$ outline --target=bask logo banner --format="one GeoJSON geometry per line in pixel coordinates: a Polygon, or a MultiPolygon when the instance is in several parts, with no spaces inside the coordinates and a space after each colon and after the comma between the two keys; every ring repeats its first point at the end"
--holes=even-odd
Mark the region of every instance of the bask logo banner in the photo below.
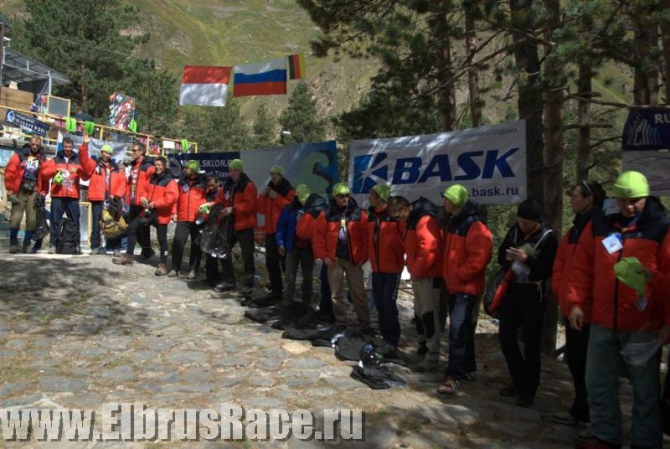
{"type": "Polygon", "coordinates": [[[374,185],[384,183],[392,185],[392,195],[403,195],[412,201],[422,196],[438,202],[442,192],[452,183],[460,183],[467,188],[472,199],[482,204],[502,204],[519,202],[526,198],[526,125],[524,120],[448,133],[382,139],[353,141],[350,148],[351,164],[349,173],[349,184],[359,204],[367,203],[367,196],[374,185]]]}

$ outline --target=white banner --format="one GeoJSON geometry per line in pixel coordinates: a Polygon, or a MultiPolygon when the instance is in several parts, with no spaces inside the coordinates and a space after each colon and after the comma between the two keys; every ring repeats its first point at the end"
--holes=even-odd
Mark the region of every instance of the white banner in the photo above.
{"type": "Polygon", "coordinates": [[[440,205],[442,193],[447,187],[455,183],[463,184],[470,192],[470,198],[481,204],[502,204],[519,202],[526,198],[526,125],[524,120],[440,134],[353,141],[350,148],[349,185],[355,198],[361,206],[368,205],[368,193],[375,184],[384,183],[391,185],[393,195],[403,195],[411,201],[423,196],[440,205]]]}

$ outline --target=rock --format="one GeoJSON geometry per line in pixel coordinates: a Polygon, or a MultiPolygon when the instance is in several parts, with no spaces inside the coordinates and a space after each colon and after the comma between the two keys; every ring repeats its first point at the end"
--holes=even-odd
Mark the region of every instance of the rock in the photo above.
{"type": "Polygon", "coordinates": [[[47,376],[39,379],[40,386],[44,391],[53,392],[75,392],[86,389],[87,385],[84,380],[58,376],[47,376]]]}
{"type": "Polygon", "coordinates": [[[126,366],[118,366],[110,369],[103,372],[102,377],[109,380],[116,382],[121,382],[130,380],[134,379],[135,375],[133,370],[130,366],[124,365],[126,366]]]}
{"type": "Polygon", "coordinates": [[[178,363],[202,363],[208,360],[208,354],[200,352],[189,351],[187,352],[174,353],[167,357],[171,362],[178,363]]]}

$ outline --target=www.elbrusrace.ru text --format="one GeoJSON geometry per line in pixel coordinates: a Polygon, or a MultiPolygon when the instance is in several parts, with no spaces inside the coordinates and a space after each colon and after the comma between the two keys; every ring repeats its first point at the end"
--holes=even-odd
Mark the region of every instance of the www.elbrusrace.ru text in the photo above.
{"type": "Polygon", "coordinates": [[[4,441],[153,441],[280,440],[288,439],[330,441],[339,440],[364,440],[364,417],[361,409],[324,409],[321,416],[317,419],[311,411],[299,409],[292,411],[277,409],[266,411],[255,409],[246,410],[239,405],[226,403],[215,409],[181,409],[151,408],[142,403],[104,403],[99,410],[20,408],[0,409],[0,425],[4,441]]]}

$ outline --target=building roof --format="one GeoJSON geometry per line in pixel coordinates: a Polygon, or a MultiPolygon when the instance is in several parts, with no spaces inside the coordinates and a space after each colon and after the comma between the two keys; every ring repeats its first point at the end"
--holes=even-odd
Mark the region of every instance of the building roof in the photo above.
{"type": "Polygon", "coordinates": [[[45,65],[14,50],[9,48],[5,48],[5,61],[2,67],[2,76],[5,83],[13,81],[20,83],[35,81],[45,80],[51,77],[52,86],[58,86],[70,84],[71,80],[66,76],[50,68],[45,65]]]}

